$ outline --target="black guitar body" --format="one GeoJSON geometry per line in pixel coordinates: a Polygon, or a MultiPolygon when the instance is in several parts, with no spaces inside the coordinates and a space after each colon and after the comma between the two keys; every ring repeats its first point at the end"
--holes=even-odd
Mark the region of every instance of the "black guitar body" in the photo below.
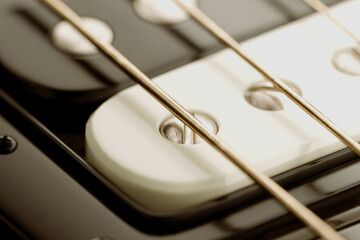
{"type": "MultiPolygon", "coordinates": [[[[91,240],[144,239],[267,239],[316,239],[315,235],[303,226],[297,219],[259,187],[254,185],[198,206],[172,214],[155,214],[143,209],[86,162],[85,149],[85,123],[96,108],[114,94],[135,84],[132,80],[100,53],[79,56],[61,51],[55,46],[51,38],[52,30],[61,19],[38,1],[31,0],[0,0],[0,233],[0,239],[87,239],[91,240]]],[[[223,46],[192,20],[170,25],[163,25],[147,22],[136,13],[130,0],[65,0],[67,4],[82,16],[97,18],[109,25],[114,34],[113,45],[151,78],[175,69],[221,50],[223,46]]],[[[357,239],[360,234],[360,183],[358,158],[350,150],[346,149],[279,175],[273,178],[349,239],[357,239]],[[324,192],[316,187],[319,182],[326,183],[331,190],[324,192]]],[[[199,0],[199,6],[238,40],[243,41],[280,26],[287,24],[311,13],[310,9],[300,1],[276,0],[199,0]]],[[[337,4],[340,0],[327,0],[328,5],[337,4]]]]}

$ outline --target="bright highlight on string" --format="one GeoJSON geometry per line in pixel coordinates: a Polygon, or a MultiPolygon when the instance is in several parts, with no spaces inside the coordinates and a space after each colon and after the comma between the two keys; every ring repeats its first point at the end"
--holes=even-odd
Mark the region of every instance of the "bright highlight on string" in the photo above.
{"type": "Polygon", "coordinates": [[[357,36],[349,29],[339,21],[338,20],[338,19],[334,17],[329,8],[320,0],[302,0],[316,11],[322,14],[326,17],[342,30],[350,37],[359,45],[360,45],[360,38],[357,36]]]}

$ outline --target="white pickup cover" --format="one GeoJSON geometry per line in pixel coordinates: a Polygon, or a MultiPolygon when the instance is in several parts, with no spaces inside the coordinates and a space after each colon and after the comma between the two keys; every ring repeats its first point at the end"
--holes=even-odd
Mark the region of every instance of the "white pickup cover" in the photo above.
{"type": "MultiPolygon", "coordinates": [[[[165,213],[178,211],[224,195],[249,185],[253,182],[227,160],[205,143],[194,145],[177,145],[163,138],[159,132],[159,125],[170,116],[169,112],[137,85],[115,95],[99,107],[91,117],[86,125],[87,161],[97,169],[139,204],[153,211],[165,213]]],[[[189,110],[205,113],[215,119],[219,127],[218,135],[241,154],[245,160],[253,164],[270,176],[275,175],[346,147],[288,99],[284,101],[285,110],[280,111],[265,111],[252,107],[244,98],[244,92],[253,84],[265,79],[230,50],[225,50],[157,77],[153,80],[189,110]]],[[[305,98],[333,121],[358,140],[360,135],[360,112],[357,108],[360,98],[360,77],[345,74],[337,70],[332,63],[333,55],[339,50],[356,45],[353,41],[324,17],[316,14],[242,43],[243,50],[276,75],[299,86],[305,98]]],[[[333,8],[333,13],[346,25],[360,36],[360,1],[345,1],[333,8]]]]}

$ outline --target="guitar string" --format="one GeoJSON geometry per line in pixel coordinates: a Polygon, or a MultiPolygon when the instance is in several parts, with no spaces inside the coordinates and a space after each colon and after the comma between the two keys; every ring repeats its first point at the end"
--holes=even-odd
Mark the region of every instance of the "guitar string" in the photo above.
{"type": "Polygon", "coordinates": [[[239,43],[213,21],[197,7],[193,5],[189,5],[184,3],[179,0],[173,0],[207,30],[227,46],[233,50],[249,64],[254,68],[292,101],[300,107],[308,114],[317,121],[340,140],[359,156],[360,156],[360,144],[339,127],[331,121],[323,114],[308,102],[295,91],[280,79],[268,70],[261,66],[254,60],[252,59],[243,52],[239,43]]]}
{"type": "MultiPolygon", "coordinates": [[[[360,38],[356,35],[348,28],[343,24],[333,15],[328,7],[320,0],[303,0],[304,2],[316,11],[323,15],[324,16],[332,22],[338,27],[342,30],[350,37],[359,45],[360,45],[360,38]]],[[[354,52],[356,52],[360,55],[357,51],[354,52]]]]}
{"type": "Polygon", "coordinates": [[[66,4],[59,0],[39,0],[42,2],[61,17],[69,22],[111,60],[159,102],[191,129],[196,133],[215,149],[233,163],[244,172],[249,175],[252,179],[263,187],[299,218],[319,235],[325,239],[335,239],[343,240],[344,238],[296,199],[279,185],[263,173],[245,161],[222,140],[216,135],[208,130],[190,113],[173,99],[159,87],[109,43],[108,43],[97,37],[86,29],[81,18],[70,8],[66,4]]]}
{"type": "MultiPolygon", "coordinates": [[[[329,131],[356,153],[356,154],[360,156],[360,144],[336,125],[307,101],[280,79],[262,67],[241,50],[241,45],[225,31],[196,6],[184,3],[180,0],[172,0],[175,2],[183,9],[194,19],[208,31],[227,46],[233,50],[249,64],[253,67],[276,87],[286,95],[291,100],[329,131]]],[[[316,0],[305,0],[303,1],[313,3],[318,2],[316,7],[320,10],[319,8],[334,21],[338,23],[335,18],[332,17],[324,4],[321,5],[321,2],[316,0]]],[[[320,235],[321,233],[310,224],[308,226],[320,235]]],[[[349,32],[352,36],[357,37],[350,32],[349,32]]],[[[345,28],[343,29],[347,31],[349,31],[345,28]]]]}
{"type": "MultiPolygon", "coordinates": [[[[202,26],[224,44],[233,50],[249,64],[253,67],[276,87],[281,91],[291,100],[329,131],[356,153],[356,154],[360,156],[360,145],[354,139],[332,122],[325,116],[296,92],[280,79],[262,67],[241,50],[241,45],[225,31],[196,6],[184,3],[180,0],[172,0],[175,2],[202,26]]],[[[315,0],[303,0],[313,5],[315,4],[318,10],[320,10],[328,16],[335,22],[338,23],[334,17],[330,13],[325,5],[321,1],[315,0]]],[[[321,233],[310,224],[305,223],[311,228],[320,235],[321,233]]],[[[358,42],[358,38],[349,31],[349,32],[358,42]]],[[[348,32],[348,30],[344,27],[341,28],[348,32]]]]}

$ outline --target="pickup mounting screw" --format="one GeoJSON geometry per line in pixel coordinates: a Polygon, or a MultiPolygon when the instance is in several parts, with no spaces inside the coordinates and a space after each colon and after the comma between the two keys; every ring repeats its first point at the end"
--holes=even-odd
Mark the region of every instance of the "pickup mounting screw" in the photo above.
{"type": "Polygon", "coordinates": [[[16,149],[17,145],[17,144],[16,140],[12,137],[8,135],[0,135],[0,154],[9,154],[13,152],[16,149]]]}

